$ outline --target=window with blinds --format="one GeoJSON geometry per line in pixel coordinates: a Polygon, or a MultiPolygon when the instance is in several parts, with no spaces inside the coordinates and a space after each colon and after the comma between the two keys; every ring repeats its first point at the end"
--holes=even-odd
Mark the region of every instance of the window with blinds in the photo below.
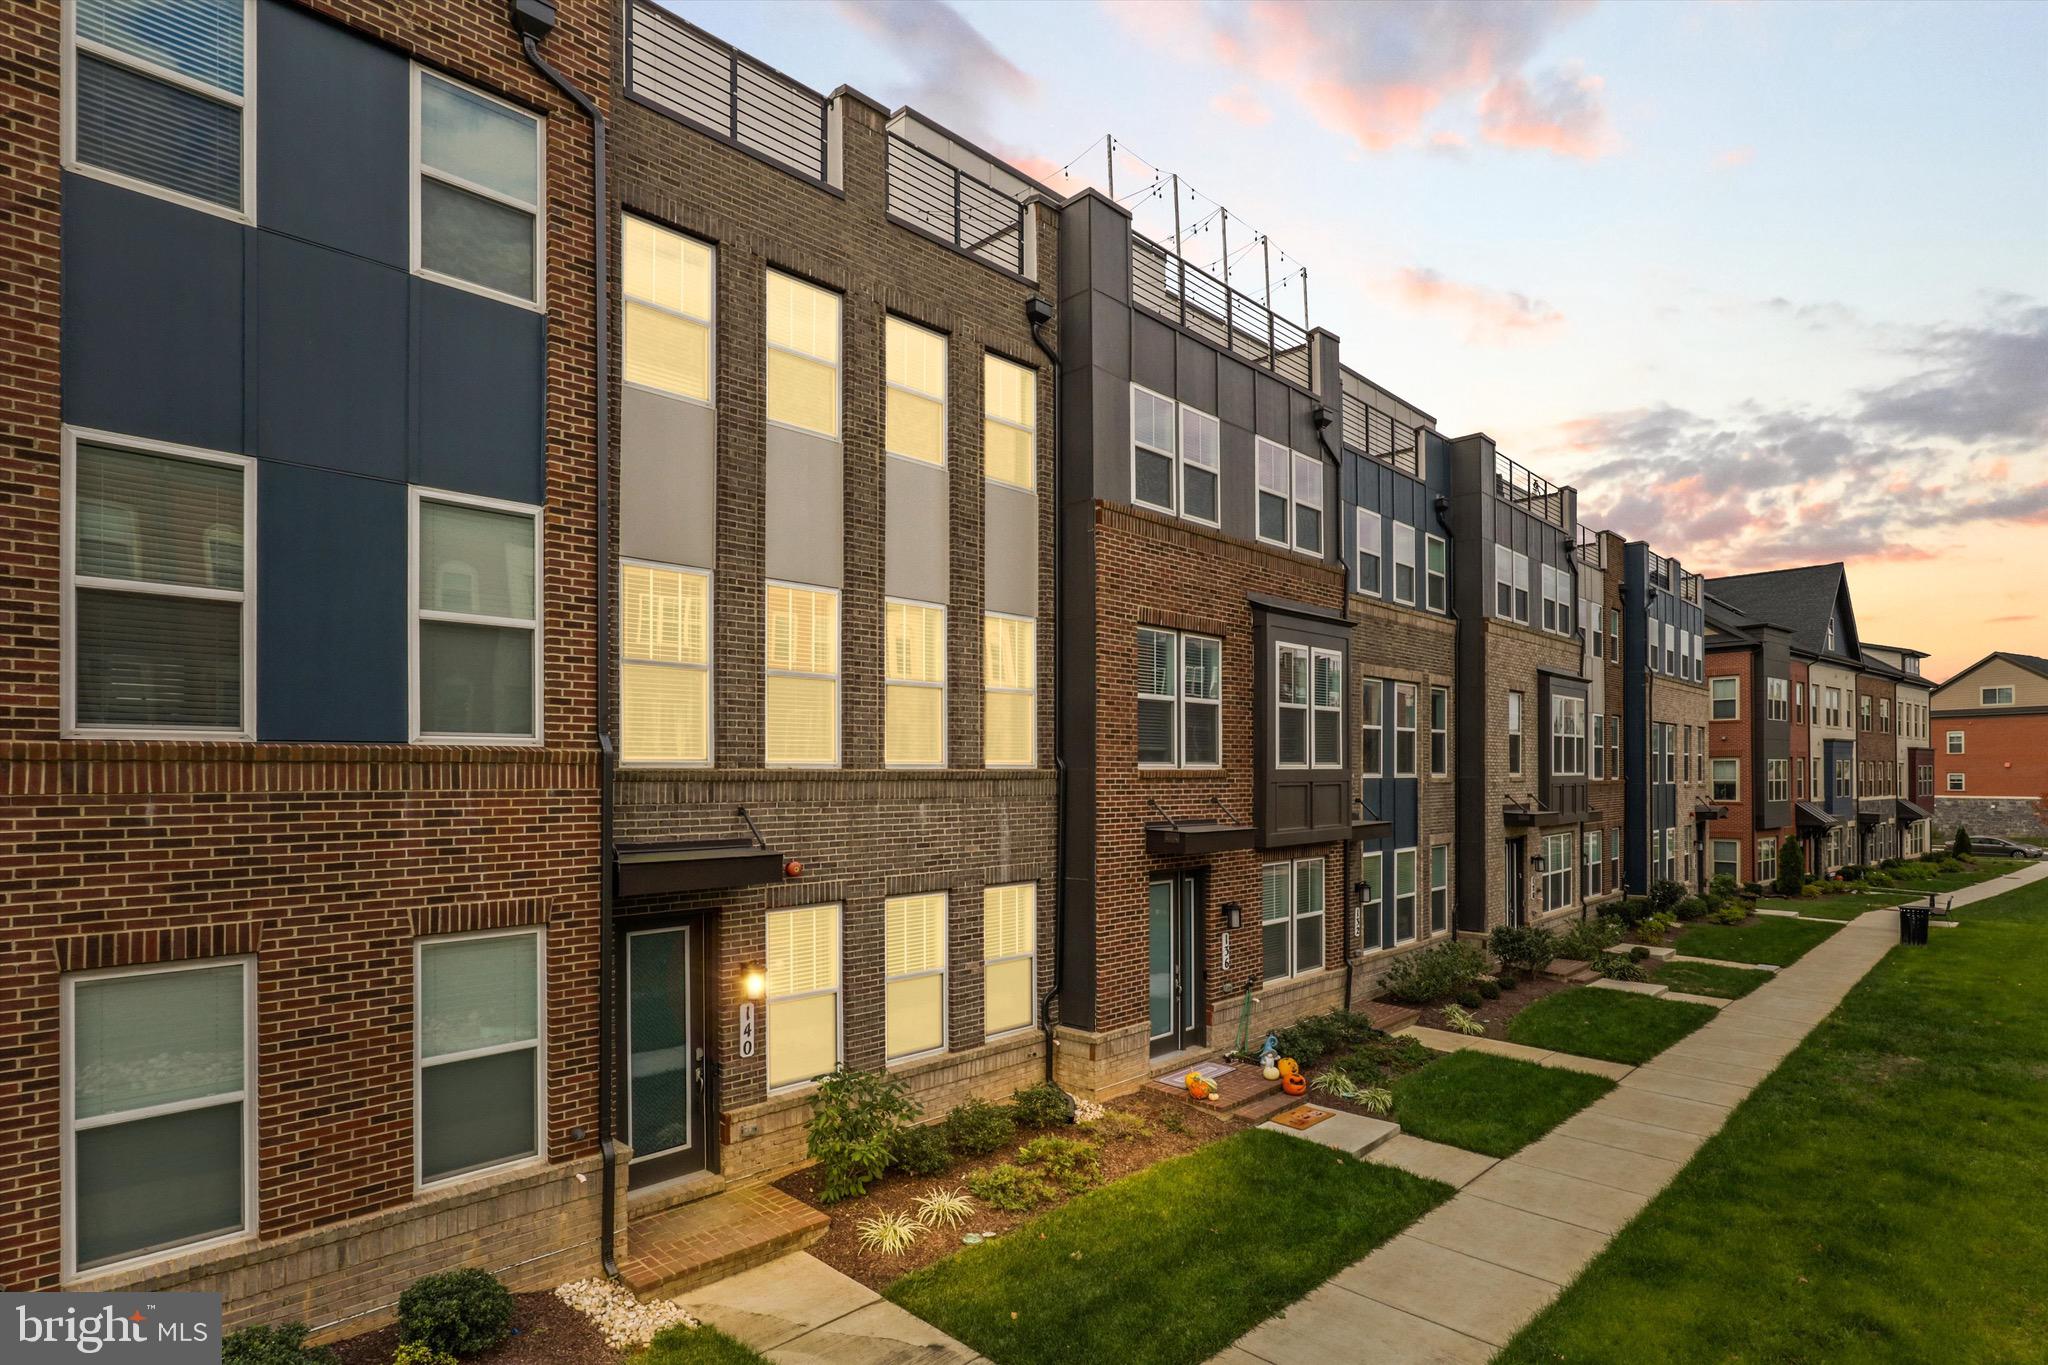
{"type": "Polygon", "coordinates": [[[766,974],[767,1084],[771,1089],[805,1083],[834,1069],[840,1061],[841,909],[837,904],[768,911],[766,915],[766,974]]]}
{"type": "Polygon", "coordinates": [[[1176,508],[1176,473],[1178,465],[1176,406],[1174,401],[1135,384],[1131,385],[1132,478],[1132,501],[1171,514],[1176,508]]]}
{"type": "Polygon", "coordinates": [[[941,1050],[946,1046],[947,897],[944,892],[888,899],[885,903],[885,1007],[887,1059],[893,1061],[941,1050]]]}
{"type": "Polygon", "coordinates": [[[1177,670],[1178,636],[1173,632],[1141,627],[1137,635],[1137,762],[1142,766],[1173,766],[1177,759],[1177,670]]]}
{"type": "Polygon", "coordinates": [[[1313,763],[1315,767],[1342,767],[1344,760],[1341,715],[1343,680],[1342,655],[1336,651],[1317,649],[1312,652],[1312,719],[1313,763]]]}
{"type": "Polygon", "coordinates": [[[624,291],[622,358],[626,382],[694,400],[709,401],[712,395],[713,305],[716,254],[711,246],[628,214],[622,222],[622,275],[624,291]]]}
{"type": "Polygon", "coordinates": [[[942,767],[945,762],[946,613],[943,606],[889,600],[885,605],[885,712],[884,763],[891,767],[942,767]]]}
{"type": "Polygon", "coordinates": [[[984,1035],[990,1037],[1032,1025],[1035,1017],[1036,883],[990,886],[984,889],[983,922],[984,946],[984,1035]]]}
{"type": "Polygon", "coordinates": [[[984,670],[985,690],[984,762],[987,767],[1029,767],[1035,763],[1035,622],[1029,619],[989,614],[985,616],[984,670]]]}
{"type": "Polygon", "coordinates": [[[766,278],[766,375],[768,420],[836,439],[839,434],[839,371],[841,348],[841,300],[839,295],[770,269],[766,278]]]}
{"type": "Polygon", "coordinates": [[[1220,422],[1214,416],[1182,404],[1180,411],[1181,457],[1181,511],[1186,518],[1214,526],[1220,524],[1219,489],[1220,467],[1220,422]]]}
{"type": "Polygon", "coordinates": [[[988,479],[1028,490],[1035,487],[1037,409],[1035,395],[1036,371],[996,355],[984,353],[984,474],[988,479]]]}
{"type": "Polygon", "coordinates": [[[139,4],[132,0],[80,0],[64,6],[75,68],[65,90],[72,166],[139,189],[241,214],[247,210],[245,188],[254,128],[245,88],[248,40],[244,0],[182,0],[176,4],[139,4]]]}
{"type": "Polygon", "coordinates": [[[1258,540],[1286,547],[1289,542],[1290,501],[1290,450],[1263,437],[1255,439],[1255,457],[1257,490],[1255,532],[1258,540]]]}
{"type": "Polygon", "coordinates": [[[424,69],[415,68],[414,160],[418,175],[413,264],[424,274],[528,304],[540,298],[543,169],[539,119],[521,109],[424,69]]]}
{"type": "Polygon", "coordinates": [[[1276,712],[1276,767],[1299,768],[1309,766],[1309,648],[1299,645],[1277,642],[1274,697],[1276,712]]]}
{"type": "Polygon", "coordinates": [[[122,448],[81,438],[72,446],[67,501],[71,578],[66,643],[71,662],[69,727],[78,731],[245,736],[253,733],[253,700],[245,686],[246,662],[254,647],[254,620],[244,545],[253,531],[252,465],[241,457],[122,448]]]}
{"type": "Polygon", "coordinates": [[[1294,545],[1296,549],[1309,554],[1320,554],[1322,549],[1322,526],[1324,466],[1322,460],[1313,456],[1293,453],[1292,488],[1294,511],[1294,545]]]}
{"type": "Polygon", "coordinates": [[[544,990],[540,932],[522,930],[424,941],[419,944],[417,986],[418,1178],[423,1184],[540,1154],[539,1101],[541,1079],[540,1002],[544,990]]]}
{"type": "Polygon", "coordinates": [[[65,1246],[66,1269],[76,1271],[239,1233],[249,1229],[250,1160],[247,1107],[254,1073],[251,1022],[246,1009],[252,963],[236,961],[65,978],[63,998],[67,1046],[63,1069],[70,1102],[64,1136],[69,1173],[63,1189],[72,1230],[65,1246]]]}
{"type": "Polygon", "coordinates": [[[941,334],[891,315],[885,322],[885,452],[933,465],[946,464],[947,338],[941,334]]]}
{"type": "Polygon", "coordinates": [[[621,563],[620,758],[628,763],[701,765],[710,762],[710,575],[702,571],[628,562],[621,563]]]}
{"type": "Polygon", "coordinates": [[[836,591],[770,583],[765,591],[766,697],[765,732],[766,760],[770,766],[835,766],[838,761],[839,714],[838,645],[838,595],[836,591]]]}
{"type": "Polygon", "coordinates": [[[415,589],[413,676],[414,738],[514,740],[538,738],[537,684],[539,643],[536,582],[538,510],[415,491],[415,589]]]}

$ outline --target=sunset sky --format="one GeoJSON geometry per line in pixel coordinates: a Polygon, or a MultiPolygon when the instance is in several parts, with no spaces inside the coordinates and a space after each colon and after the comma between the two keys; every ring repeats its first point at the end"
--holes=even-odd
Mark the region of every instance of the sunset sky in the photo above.
{"type": "MultiPolygon", "coordinates": [[[[1116,190],[1154,235],[1171,236],[1171,196],[1149,196],[1155,173],[1178,172],[1190,188],[1183,223],[1229,207],[1234,283],[1256,297],[1262,289],[1254,229],[1269,235],[1279,277],[1306,266],[1310,320],[1341,335],[1346,362],[1435,416],[1447,435],[1483,429],[1520,461],[1581,489],[1581,520],[1623,531],[1709,574],[1846,559],[1865,638],[1927,649],[1936,679],[1996,648],[2048,652],[2048,4],[1618,4],[992,3],[670,2],[675,11],[820,90],[847,83],[892,106],[907,103],[1066,191],[1104,182],[1103,134],[1117,136],[1116,190]]],[[[1215,259],[1220,242],[1208,231],[1188,242],[1191,260],[1215,259]]],[[[1299,317],[1298,279],[1274,303],[1299,317]]]]}

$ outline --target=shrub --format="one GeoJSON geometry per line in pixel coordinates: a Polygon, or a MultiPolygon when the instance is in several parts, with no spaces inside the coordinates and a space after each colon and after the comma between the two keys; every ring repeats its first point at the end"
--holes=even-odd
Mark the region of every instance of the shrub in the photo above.
{"type": "Polygon", "coordinates": [[[1637,945],[1630,948],[1627,955],[1630,961],[1640,963],[1648,959],[1650,954],[1646,946],[1637,945]]]}
{"type": "Polygon", "coordinates": [[[1112,1142],[1133,1141],[1151,1136],[1153,1131],[1151,1123],[1142,1115],[1126,1110],[1109,1109],[1097,1118],[1085,1125],[1086,1130],[1101,1140],[1112,1142]]]}
{"type": "Polygon", "coordinates": [[[1859,864],[1848,864],[1839,869],[1836,874],[1840,878],[1845,881],[1852,881],[1861,880],[1865,875],[1865,869],[1859,864]]]}
{"type": "Polygon", "coordinates": [[[1653,883],[1646,898],[1649,915],[1655,915],[1672,910],[1686,894],[1685,886],[1676,881],[1665,879],[1653,883]]]}
{"type": "Polygon", "coordinates": [[[1806,874],[1803,844],[1795,837],[1788,837],[1780,844],[1776,888],[1783,895],[1796,895],[1805,882],[1806,874]]]}
{"type": "Polygon", "coordinates": [[[1479,995],[1485,1000],[1489,1001],[1498,1000],[1501,994],[1501,985],[1493,978],[1481,978],[1476,984],[1479,995]]]}
{"type": "Polygon", "coordinates": [[[1012,1164],[1003,1164],[970,1174],[967,1178],[967,1186],[974,1196],[996,1209],[1011,1212],[1023,1212],[1050,1198],[1052,1193],[1040,1173],[1012,1164]]]}
{"type": "Polygon", "coordinates": [[[1558,938],[1557,949],[1559,953],[1569,960],[1589,961],[1597,957],[1599,953],[1618,944],[1626,931],[1623,921],[1616,916],[1603,915],[1579,921],[1558,938]]]}
{"type": "Polygon", "coordinates": [[[965,1191],[935,1185],[915,1200],[918,1221],[927,1226],[955,1227],[963,1223],[972,1211],[972,1203],[965,1191]]]}
{"type": "Polygon", "coordinates": [[[1520,983],[1520,975],[1511,967],[1502,966],[1496,969],[1493,979],[1493,983],[1498,990],[1505,991],[1511,990],[1520,983]]]}
{"type": "Polygon", "coordinates": [[[1752,881],[1742,884],[1741,895],[1752,900],[1764,896],[1766,888],[1763,883],[1756,881],[1752,881]]]}
{"type": "Polygon", "coordinates": [[[304,1341],[309,1329],[302,1323],[288,1323],[275,1326],[251,1326],[238,1329],[223,1338],[221,1359],[224,1365],[330,1365],[335,1356],[326,1348],[305,1346],[304,1341]]]}
{"type": "Polygon", "coordinates": [[[1708,901],[1696,896],[1688,896],[1679,901],[1674,909],[1675,917],[1681,921],[1695,921],[1706,917],[1713,908],[1708,901]]]}
{"type": "Polygon", "coordinates": [[[1713,877],[1709,884],[1709,894],[1712,898],[1723,901],[1736,897],[1742,890],[1735,875],[1723,873],[1713,877]]]}
{"type": "Polygon", "coordinates": [[[1889,874],[1881,870],[1873,870],[1866,873],[1863,880],[1866,887],[1877,888],[1887,888],[1895,885],[1895,879],[1889,874]]]}
{"type": "Polygon", "coordinates": [[[1548,929],[1535,926],[1503,926],[1494,927],[1487,943],[1492,952],[1505,965],[1513,969],[1539,972],[1556,957],[1557,939],[1548,929]]]}
{"type": "Polygon", "coordinates": [[[1647,900],[1641,897],[1625,896],[1603,914],[1610,914],[1626,929],[1631,929],[1651,914],[1647,900]]]}
{"type": "Polygon", "coordinates": [[[1305,1066],[1332,1054],[1353,1047],[1378,1032],[1365,1016],[1340,1010],[1306,1017],[1277,1032],[1275,1038],[1279,1056],[1293,1058],[1305,1066]]]}
{"type": "Polygon", "coordinates": [[[1382,983],[1390,998],[1405,1004],[1431,1004],[1453,997],[1484,974],[1488,964],[1484,953],[1470,941],[1454,940],[1399,958],[1389,970],[1382,983]]]}
{"type": "Polygon", "coordinates": [[[900,1129],[890,1140],[890,1168],[907,1174],[921,1176],[935,1175],[943,1172],[952,1164],[952,1154],[946,1141],[942,1125],[920,1125],[900,1129]]]}
{"type": "Polygon", "coordinates": [[[1070,1124],[1074,1121],[1075,1107],[1072,1098],[1057,1086],[1046,1081],[1014,1092],[1012,1109],[1018,1126],[1030,1129],[1043,1129],[1070,1124]]]}
{"type": "Polygon", "coordinates": [[[397,1309],[401,1342],[422,1344],[458,1356],[472,1355],[496,1347],[509,1336],[514,1303],[511,1294],[496,1277],[481,1269],[468,1268],[420,1277],[401,1294],[397,1309]]]}
{"type": "Polygon", "coordinates": [[[974,1096],[950,1111],[941,1124],[947,1144],[951,1150],[966,1156],[984,1156],[1007,1144],[1015,1135],[1015,1121],[1008,1108],[974,1096]]]}
{"type": "Polygon", "coordinates": [[[1477,1009],[1482,1006],[1484,997],[1475,984],[1459,991],[1455,998],[1455,1002],[1458,1007],[1468,1011],[1477,1009]]]}
{"type": "Polygon", "coordinates": [[[1376,1074],[1383,1068],[1413,1069],[1430,1061],[1435,1055],[1427,1046],[1411,1036],[1395,1037],[1383,1034],[1355,1049],[1336,1064],[1356,1080],[1369,1073],[1376,1074]]]}
{"type": "Polygon", "coordinates": [[[1391,1109],[1393,1102],[1392,1090],[1373,1084],[1362,1084],[1342,1070],[1333,1068],[1317,1076],[1311,1083],[1312,1089],[1329,1094],[1338,1099],[1357,1104],[1374,1114],[1385,1114],[1391,1109]]]}
{"type": "Polygon", "coordinates": [[[1018,1165],[1038,1167],[1048,1184],[1074,1194],[1100,1181],[1101,1147],[1079,1139],[1045,1135],[1031,1140],[1018,1150],[1017,1159],[1018,1165]]]}
{"type": "Polygon", "coordinates": [[[1477,1020],[1460,1004],[1453,1003],[1445,1006],[1443,1010],[1447,1024],[1453,1030],[1461,1034],[1473,1036],[1482,1035],[1485,1031],[1485,1026],[1477,1020]]]}
{"type": "Polygon", "coordinates": [[[456,1357],[420,1342],[400,1344],[394,1354],[390,1365],[457,1365],[456,1357]]]}
{"type": "Polygon", "coordinates": [[[1748,916],[1748,908],[1740,903],[1731,903],[1713,911],[1706,917],[1710,923],[1727,926],[1741,924],[1748,916]]]}
{"type": "Polygon", "coordinates": [[[884,1074],[852,1070],[842,1064],[822,1080],[811,1102],[812,1114],[808,1124],[807,1153],[817,1164],[820,1172],[818,1199],[825,1205],[859,1195],[889,1167],[898,1135],[918,1117],[918,1107],[908,1098],[900,1081],[884,1074]]]}
{"type": "Polygon", "coordinates": [[[858,1244],[862,1249],[892,1256],[900,1255],[909,1249],[925,1231],[925,1226],[905,1213],[888,1212],[858,1220],[856,1225],[858,1232],[858,1244]]]}
{"type": "Polygon", "coordinates": [[[1673,914],[1667,911],[1649,917],[1636,926],[1635,932],[1638,937],[1648,943],[1662,943],[1676,922],[1673,914]]]}
{"type": "Polygon", "coordinates": [[[1591,960],[1590,964],[1594,970],[1607,979],[1621,981],[1641,981],[1646,979],[1646,974],[1636,961],[1618,954],[1603,952],[1591,960]]]}
{"type": "Polygon", "coordinates": [[[1973,851],[1970,836],[1966,826],[1958,825],[1951,850],[1953,856],[1959,859],[1971,855],[1973,851]]]}

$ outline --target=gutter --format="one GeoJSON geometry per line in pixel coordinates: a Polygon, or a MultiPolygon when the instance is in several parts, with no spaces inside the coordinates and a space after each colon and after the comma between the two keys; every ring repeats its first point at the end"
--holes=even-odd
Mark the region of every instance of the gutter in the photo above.
{"type": "MultiPolygon", "coordinates": [[[[1060,656],[1063,627],[1059,598],[1056,591],[1053,645],[1055,796],[1055,870],[1053,980],[1038,1009],[1045,1038],[1045,1083],[1054,1085],[1056,1037],[1053,1009],[1061,994],[1066,954],[1064,944],[1067,891],[1067,860],[1066,829],[1068,774],[1063,739],[1060,656]]],[[[1053,318],[1053,306],[1035,294],[1025,305],[1033,341],[1052,366],[1052,415],[1055,456],[1050,491],[1054,513],[1053,546],[1056,584],[1062,571],[1064,509],[1060,499],[1061,363],[1058,353],[1044,338],[1040,329],[1053,318]]]]}
{"type": "Polygon", "coordinates": [[[538,43],[553,31],[557,17],[552,0],[512,0],[509,17],[529,63],[578,107],[593,127],[593,169],[595,413],[595,739],[599,753],[600,809],[600,903],[597,998],[597,1126],[601,1168],[600,1259],[604,1273],[615,1281],[620,1273],[612,1251],[617,1223],[617,1148],[614,1135],[613,927],[614,893],[610,859],[613,839],[616,748],[611,728],[613,635],[611,508],[609,219],[606,168],[606,121],[596,103],[539,55],[538,43]]]}

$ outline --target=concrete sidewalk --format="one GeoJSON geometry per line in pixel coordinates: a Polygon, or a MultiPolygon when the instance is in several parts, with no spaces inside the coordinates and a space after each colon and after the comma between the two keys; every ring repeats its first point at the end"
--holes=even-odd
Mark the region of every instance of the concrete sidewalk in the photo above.
{"type": "MultiPolygon", "coordinates": [[[[1675,1045],[1621,1078],[1616,1089],[1512,1157],[1491,1163],[1452,1199],[1215,1357],[1215,1365],[1298,1365],[1342,1358],[1394,1365],[1485,1362],[1558,1294],[1628,1221],[1661,1190],[1749,1093],[1898,941],[1897,911],[1882,908],[1865,913],[1675,1045]]],[[[1957,909],[2048,876],[2048,864],[2038,864],[1954,894],[1957,909]]]]}
{"type": "Polygon", "coordinates": [[[913,1361],[923,1365],[964,1365],[984,1359],[954,1339],[807,1253],[798,1252],[679,1296],[680,1301],[699,1320],[716,1327],[771,1359],[789,1365],[830,1362],[834,1365],[896,1365],[913,1361]]]}

